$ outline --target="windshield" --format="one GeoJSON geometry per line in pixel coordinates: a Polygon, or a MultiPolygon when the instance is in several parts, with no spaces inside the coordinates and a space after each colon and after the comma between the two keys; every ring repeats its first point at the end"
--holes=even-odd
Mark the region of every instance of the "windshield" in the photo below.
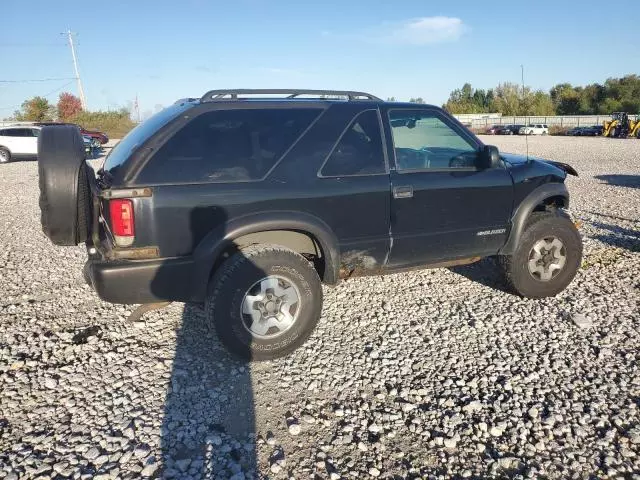
{"type": "Polygon", "coordinates": [[[123,164],[136,149],[153,135],[156,131],[183,112],[194,105],[191,103],[185,102],[180,104],[175,104],[157,113],[148,119],[141,123],[127,134],[122,140],[115,145],[105,160],[104,170],[113,173],[113,170],[123,164]]]}

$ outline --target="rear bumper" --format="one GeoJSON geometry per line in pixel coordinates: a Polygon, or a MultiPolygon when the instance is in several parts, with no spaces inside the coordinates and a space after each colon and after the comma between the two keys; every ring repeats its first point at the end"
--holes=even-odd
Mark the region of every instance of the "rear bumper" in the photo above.
{"type": "Polygon", "coordinates": [[[172,259],[129,261],[101,261],[89,259],[86,263],[84,269],[84,277],[88,284],[92,286],[100,298],[111,303],[126,304],[140,304],[164,301],[201,301],[205,299],[193,298],[194,290],[192,283],[194,270],[194,263],[190,256],[172,259]]]}

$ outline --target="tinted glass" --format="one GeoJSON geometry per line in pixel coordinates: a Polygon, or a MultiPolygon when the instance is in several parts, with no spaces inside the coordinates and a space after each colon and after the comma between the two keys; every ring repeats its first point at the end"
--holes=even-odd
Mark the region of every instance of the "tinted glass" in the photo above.
{"type": "Polygon", "coordinates": [[[385,173],[386,171],[380,129],[380,124],[377,111],[371,110],[361,113],[354,119],[340,140],[322,168],[320,174],[326,177],[361,175],[385,173]]]}
{"type": "Polygon", "coordinates": [[[113,148],[105,160],[104,169],[109,172],[124,163],[131,154],[137,148],[148,139],[162,127],[181,113],[194,106],[188,103],[181,104],[173,105],[157,113],[137,126],[132,130],[119,142],[113,148]]]}
{"type": "Polygon", "coordinates": [[[466,168],[474,167],[477,156],[476,146],[462,136],[435,113],[425,111],[391,110],[390,115],[397,167],[399,171],[433,169],[466,168]]]}
{"type": "Polygon", "coordinates": [[[28,133],[29,131],[28,136],[32,136],[28,129],[20,128],[15,128],[13,129],[9,129],[5,130],[5,134],[6,136],[17,137],[23,137],[27,136],[27,131],[28,133]]]}
{"type": "Polygon", "coordinates": [[[194,119],[173,136],[150,160],[140,175],[140,183],[201,182],[218,182],[249,181],[263,178],[279,159],[319,114],[321,110],[315,109],[240,109],[212,111],[202,114],[194,119]]]}

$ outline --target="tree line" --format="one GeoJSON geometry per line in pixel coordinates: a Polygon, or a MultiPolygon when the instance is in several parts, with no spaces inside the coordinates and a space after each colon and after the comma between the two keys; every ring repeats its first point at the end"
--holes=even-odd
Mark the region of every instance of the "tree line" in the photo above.
{"type": "Polygon", "coordinates": [[[608,115],[616,111],[624,111],[634,115],[640,113],[640,75],[631,74],[620,78],[608,78],[603,84],[595,83],[584,86],[575,86],[568,83],[557,84],[547,92],[508,82],[502,83],[492,89],[474,89],[469,83],[465,83],[461,88],[453,90],[443,108],[454,114],[471,113],[501,113],[505,115],[527,116],[564,115],[594,115],[601,114],[608,115]]]}
{"type": "Polygon", "coordinates": [[[102,131],[112,138],[121,138],[136,125],[130,118],[130,112],[126,107],[115,111],[91,111],[83,110],[80,99],[67,91],[59,95],[57,104],[50,103],[48,99],[38,96],[25,100],[22,104],[20,110],[15,111],[13,115],[9,120],[39,122],[55,121],[78,124],[87,129],[102,131]]]}

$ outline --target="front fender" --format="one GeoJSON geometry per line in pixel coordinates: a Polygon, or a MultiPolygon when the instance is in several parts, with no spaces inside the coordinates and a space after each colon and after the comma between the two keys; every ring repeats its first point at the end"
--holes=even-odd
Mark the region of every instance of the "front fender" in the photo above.
{"type": "Polygon", "coordinates": [[[563,197],[565,208],[569,207],[569,193],[564,183],[547,183],[538,187],[527,195],[518,206],[513,215],[511,221],[511,226],[508,240],[499,252],[499,254],[506,255],[512,254],[515,250],[525,228],[527,220],[536,207],[544,202],[546,199],[554,197],[563,197]]]}
{"type": "Polygon", "coordinates": [[[328,225],[319,218],[307,213],[290,211],[275,211],[256,213],[236,218],[230,221],[223,227],[213,230],[206,235],[194,250],[193,257],[195,265],[194,275],[195,279],[195,285],[193,297],[195,301],[202,301],[206,296],[207,287],[213,265],[226,248],[233,244],[233,240],[248,234],[273,230],[289,230],[302,232],[312,235],[318,242],[323,254],[325,262],[325,271],[322,279],[324,283],[332,285],[338,283],[339,273],[339,246],[337,238],[328,225]]]}

